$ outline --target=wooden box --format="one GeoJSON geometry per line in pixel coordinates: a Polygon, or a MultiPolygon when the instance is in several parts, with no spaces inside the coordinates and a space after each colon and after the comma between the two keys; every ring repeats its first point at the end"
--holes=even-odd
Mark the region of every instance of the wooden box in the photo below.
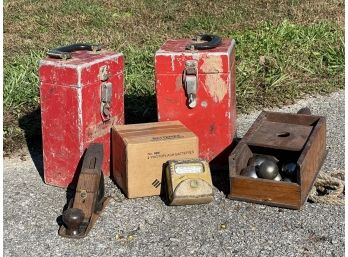
{"type": "Polygon", "coordinates": [[[251,202],[294,209],[299,209],[305,202],[327,154],[326,145],[326,121],[325,117],[312,115],[270,112],[262,112],[238,144],[229,157],[230,192],[228,196],[231,199],[251,202]],[[273,155],[278,159],[280,163],[289,160],[296,162],[298,168],[296,182],[291,182],[277,181],[258,178],[253,178],[240,175],[242,170],[247,166],[248,161],[254,154],[262,154],[273,155]]]}

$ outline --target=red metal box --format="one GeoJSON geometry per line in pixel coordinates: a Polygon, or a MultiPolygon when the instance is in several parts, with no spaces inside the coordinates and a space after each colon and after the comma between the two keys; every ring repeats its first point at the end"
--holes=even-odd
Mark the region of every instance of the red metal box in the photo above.
{"type": "Polygon", "coordinates": [[[74,44],[70,53],[64,53],[70,57],[58,54],[57,58],[49,57],[41,61],[39,69],[40,85],[43,150],[44,178],[45,183],[61,187],[67,187],[73,180],[79,165],[80,158],[90,143],[101,143],[104,147],[104,157],[102,168],[104,175],[109,176],[110,172],[110,132],[113,125],[124,123],[124,59],[122,54],[103,50],[98,51],[80,50],[88,48],[82,47],[74,49],[74,44]]]}
{"type": "Polygon", "coordinates": [[[168,40],[156,53],[155,58],[156,88],[158,119],[160,121],[179,120],[199,137],[199,143],[200,157],[209,161],[213,159],[229,146],[232,142],[235,132],[236,126],[236,112],[235,73],[236,69],[235,62],[235,45],[234,40],[226,39],[221,40],[214,45],[208,44],[214,40],[214,36],[206,37],[208,42],[195,44],[191,39],[168,40]],[[205,44],[209,46],[202,49],[194,46],[205,44]]]}

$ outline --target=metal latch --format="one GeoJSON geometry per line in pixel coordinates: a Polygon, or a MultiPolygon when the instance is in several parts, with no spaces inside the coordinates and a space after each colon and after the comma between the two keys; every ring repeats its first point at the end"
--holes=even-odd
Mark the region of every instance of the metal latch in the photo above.
{"type": "Polygon", "coordinates": [[[99,72],[99,78],[102,82],[101,87],[101,114],[103,121],[105,121],[109,120],[111,116],[110,111],[110,107],[112,95],[112,84],[109,82],[107,82],[110,76],[108,66],[105,65],[100,67],[99,72]]]}
{"type": "Polygon", "coordinates": [[[197,94],[197,86],[198,88],[197,81],[197,61],[187,61],[185,64],[185,68],[183,80],[185,89],[187,96],[187,103],[190,108],[192,108],[196,107],[197,103],[197,98],[196,100],[197,94]]]}
{"type": "Polygon", "coordinates": [[[103,82],[101,86],[101,114],[104,120],[109,120],[111,115],[110,112],[110,108],[112,93],[112,83],[108,82],[103,82]]]}

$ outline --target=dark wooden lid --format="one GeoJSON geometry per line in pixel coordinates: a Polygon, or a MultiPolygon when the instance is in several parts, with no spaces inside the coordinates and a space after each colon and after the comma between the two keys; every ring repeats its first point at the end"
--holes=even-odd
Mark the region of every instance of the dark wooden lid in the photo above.
{"type": "Polygon", "coordinates": [[[266,120],[262,120],[260,125],[254,132],[247,141],[247,144],[262,147],[270,147],[270,148],[287,150],[296,151],[300,151],[304,146],[313,128],[312,126],[305,125],[291,124],[280,122],[275,122],[266,120]]]}

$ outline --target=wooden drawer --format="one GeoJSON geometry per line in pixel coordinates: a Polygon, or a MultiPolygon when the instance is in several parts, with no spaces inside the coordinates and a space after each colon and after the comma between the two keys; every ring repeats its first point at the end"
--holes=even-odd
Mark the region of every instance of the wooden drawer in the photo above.
{"type": "Polygon", "coordinates": [[[229,156],[229,164],[230,192],[228,196],[231,199],[246,201],[287,208],[298,209],[304,204],[327,154],[326,145],[326,121],[325,117],[312,115],[270,112],[262,112],[254,123],[229,156]],[[285,161],[290,160],[297,163],[298,168],[296,182],[291,182],[277,181],[258,178],[253,178],[240,175],[242,170],[247,166],[248,161],[254,154],[262,154],[273,155],[279,160],[279,164],[285,161]]]}

